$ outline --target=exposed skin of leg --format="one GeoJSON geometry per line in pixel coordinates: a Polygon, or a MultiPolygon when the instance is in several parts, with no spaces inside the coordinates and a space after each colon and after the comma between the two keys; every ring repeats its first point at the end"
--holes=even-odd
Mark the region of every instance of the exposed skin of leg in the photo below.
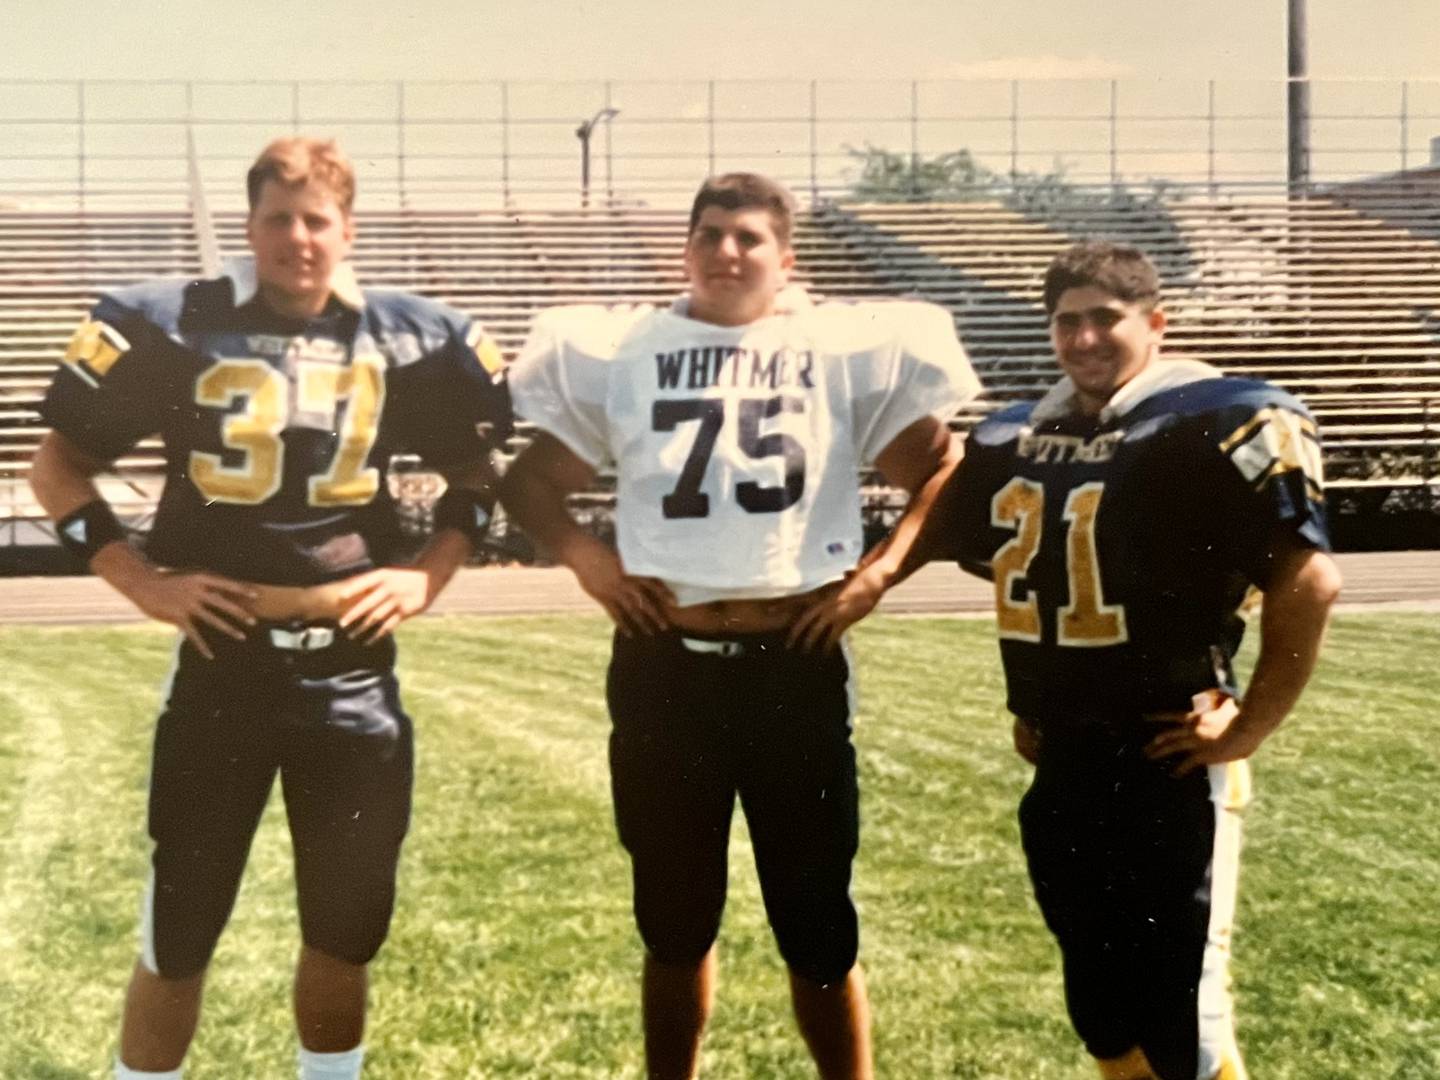
{"type": "Polygon", "coordinates": [[[201,973],[184,979],[168,979],[150,971],[137,961],[126,994],[119,1055],[122,1062],[131,1069],[158,1072],[170,1071],[180,1067],[195,1032],[198,1021],[205,975],[201,973]]]}
{"type": "MultiPolygon", "coordinates": [[[[1160,1080],[1141,1049],[1135,1048],[1124,1056],[1112,1059],[1096,1059],[1103,1080],[1160,1080]]],[[[1209,1080],[1248,1080],[1248,1074],[1241,1059],[1237,1056],[1228,1056],[1209,1080]]]]}
{"type": "Polygon", "coordinates": [[[718,964],[716,950],[714,946],[695,964],[663,964],[646,955],[642,977],[642,1005],[648,1080],[691,1080],[696,1074],[703,1031],[713,1007],[718,964]]]}
{"type": "Polygon", "coordinates": [[[301,1044],[308,1050],[320,1053],[336,1053],[350,1050],[360,1044],[364,1034],[368,980],[367,967],[340,960],[302,944],[294,984],[294,1010],[301,1044]]]}
{"type": "Polygon", "coordinates": [[[1109,1059],[1097,1059],[1097,1065],[1103,1080],[1160,1080],[1149,1063],[1143,1051],[1138,1046],[1120,1057],[1109,1059]]]}
{"type": "Polygon", "coordinates": [[[870,1080],[874,1077],[870,1032],[870,1013],[865,978],[859,964],[851,968],[842,981],[828,986],[822,986],[793,972],[789,973],[793,1007],[799,1027],[815,1061],[822,1080],[870,1080]]]}

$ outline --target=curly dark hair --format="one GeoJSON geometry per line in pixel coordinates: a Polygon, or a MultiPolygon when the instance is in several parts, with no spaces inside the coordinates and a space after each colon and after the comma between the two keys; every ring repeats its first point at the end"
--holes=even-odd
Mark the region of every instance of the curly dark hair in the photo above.
{"type": "Polygon", "coordinates": [[[1153,310],[1160,300],[1160,277],[1155,265],[1142,251],[1130,245],[1101,240],[1087,240],[1075,244],[1055,257],[1044,275],[1043,298],[1046,315],[1052,317],[1062,294],[1070,288],[1095,286],[1126,302],[1139,304],[1147,311],[1153,310]]]}

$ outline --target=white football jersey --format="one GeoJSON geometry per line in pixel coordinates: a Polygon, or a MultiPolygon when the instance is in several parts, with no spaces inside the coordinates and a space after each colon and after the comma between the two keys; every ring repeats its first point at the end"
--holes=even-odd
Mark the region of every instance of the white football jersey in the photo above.
{"type": "Polygon", "coordinates": [[[619,553],[627,573],[664,579],[684,605],[725,598],[780,596],[804,592],[844,575],[862,555],[859,474],[904,428],[928,414],[944,420],[980,389],[946,311],[934,304],[910,301],[806,304],[743,326],[726,327],[690,319],[676,308],[568,306],[542,312],[508,376],[516,413],[549,433],[597,470],[614,462],[617,479],[616,527],[619,553]]]}

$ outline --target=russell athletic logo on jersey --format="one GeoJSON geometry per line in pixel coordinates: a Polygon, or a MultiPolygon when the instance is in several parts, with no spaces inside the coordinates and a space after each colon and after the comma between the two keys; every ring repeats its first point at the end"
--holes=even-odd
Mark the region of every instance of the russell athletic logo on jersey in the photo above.
{"type": "Polygon", "coordinates": [[[680,389],[699,390],[715,386],[775,389],[782,387],[814,388],[814,355],[812,351],[783,348],[769,351],[741,346],[704,346],[687,348],[655,354],[657,385],[660,390],[680,389]]]}

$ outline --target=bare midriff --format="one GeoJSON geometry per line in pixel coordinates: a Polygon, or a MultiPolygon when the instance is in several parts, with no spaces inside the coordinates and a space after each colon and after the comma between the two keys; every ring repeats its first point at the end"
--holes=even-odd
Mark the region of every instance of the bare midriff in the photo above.
{"type": "Polygon", "coordinates": [[[346,582],[342,580],[324,584],[305,587],[281,586],[257,584],[249,586],[255,595],[248,605],[258,619],[269,622],[312,622],[337,620],[344,609],[342,594],[346,582]]]}
{"type": "Polygon", "coordinates": [[[679,631],[721,638],[728,634],[771,633],[788,629],[802,612],[838,586],[835,582],[804,593],[775,598],[718,600],[679,608],[668,608],[665,613],[670,625],[679,631]]]}

